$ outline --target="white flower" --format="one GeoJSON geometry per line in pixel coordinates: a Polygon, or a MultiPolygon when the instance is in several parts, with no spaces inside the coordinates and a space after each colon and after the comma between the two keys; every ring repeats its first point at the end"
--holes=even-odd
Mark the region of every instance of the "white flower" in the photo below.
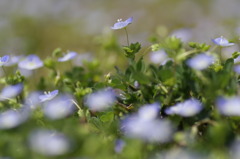
{"type": "Polygon", "coordinates": [[[217,107],[221,114],[233,116],[240,116],[240,97],[234,96],[236,97],[225,98],[221,97],[217,99],[216,103],[217,107]]]}

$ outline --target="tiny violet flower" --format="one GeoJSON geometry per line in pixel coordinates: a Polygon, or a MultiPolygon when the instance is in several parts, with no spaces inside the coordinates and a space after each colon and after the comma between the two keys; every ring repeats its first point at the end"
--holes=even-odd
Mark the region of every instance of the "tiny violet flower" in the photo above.
{"type": "Polygon", "coordinates": [[[227,98],[223,97],[219,97],[216,102],[217,107],[220,113],[224,115],[233,116],[240,116],[240,97],[236,96],[227,98]]]}
{"type": "Polygon", "coordinates": [[[197,70],[201,70],[205,69],[209,66],[214,63],[214,57],[210,55],[204,54],[206,53],[203,53],[199,54],[193,57],[188,60],[187,61],[187,65],[192,68],[197,70]]]}
{"type": "Polygon", "coordinates": [[[11,66],[15,65],[19,62],[22,57],[23,56],[12,56],[10,57],[8,62],[3,65],[5,66],[11,66]]]}
{"type": "Polygon", "coordinates": [[[70,141],[64,134],[59,133],[55,131],[48,130],[42,129],[37,129],[39,130],[32,131],[29,136],[28,139],[30,146],[30,148],[34,151],[43,155],[49,156],[53,156],[62,155],[70,151],[71,146],[70,141]]]}
{"type": "Polygon", "coordinates": [[[55,90],[51,92],[44,92],[44,95],[40,95],[39,98],[41,102],[45,102],[46,101],[51,100],[55,97],[56,97],[59,91],[57,90],[55,90]]]}
{"type": "Polygon", "coordinates": [[[223,47],[232,46],[235,44],[233,43],[229,43],[229,41],[222,36],[221,37],[213,39],[212,38],[212,42],[219,46],[223,47]]]}
{"type": "Polygon", "coordinates": [[[169,115],[175,114],[185,117],[189,117],[195,115],[201,111],[202,109],[203,108],[201,102],[196,99],[193,98],[189,99],[183,102],[179,103],[174,106],[170,107],[165,110],[165,113],[169,115]]]}
{"type": "Polygon", "coordinates": [[[28,117],[27,111],[13,110],[10,109],[10,110],[5,111],[1,113],[0,114],[0,129],[9,129],[17,127],[19,125],[25,121],[28,117]]]}
{"type": "Polygon", "coordinates": [[[43,66],[43,63],[40,58],[36,55],[30,55],[28,56],[24,59],[25,60],[19,62],[18,67],[24,69],[28,70],[32,70],[37,69],[43,66]]]}
{"type": "Polygon", "coordinates": [[[22,92],[23,88],[23,84],[19,83],[19,84],[7,86],[3,88],[2,92],[0,94],[0,99],[3,100],[13,98],[20,94],[22,92]]]}
{"type": "Polygon", "coordinates": [[[75,111],[75,107],[73,103],[73,98],[69,95],[61,95],[49,101],[44,103],[43,108],[44,115],[48,118],[54,120],[56,120],[64,118],[70,115],[75,111]]]}
{"type": "Polygon", "coordinates": [[[6,56],[0,57],[0,66],[4,66],[5,65],[9,62],[10,56],[8,55],[4,55],[6,56]]]}
{"type": "Polygon", "coordinates": [[[240,75],[240,65],[235,65],[237,66],[233,66],[235,67],[233,68],[235,72],[239,75],[240,75]]]}
{"type": "Polygon", "coordinates": [[[122,21],[122,19],[118,19],[116,23],[115,23],[113,27],[111,27],[111,29],[116,30],[125,28],[130,24],[132,23],[133,19],[133,17],[129,17],[131,18],[126,19],[128,20],[122,21]]]}
{"type": "Polygon", "coordinates": [[[58,59],[59,62],[63,62],[68,61],[76,57],[77,55],[77,53],[75,52],[70,52],[66,54],[62,57],[58,59]]]}
{"type": "Polygon", "coordinates": [[[160,107],[161,107],[159,103],[154,103],[152,104],[148,104],[141,107],[140,108],[138,112],[138,114],[140,118],[145,120],[149,120],[157,118],[158,115],[160,111],[160,107]]]}
{"type": "Polygon", "coordinates": [[[165,120],[161,120],[157,118],[158,114],[160,110],[160,104],[156,103],[152,104],[148,104],[141,107],[137,113],[127,117],[122,121],[121,125],[121,129],[124,133],[127,136],[131,138],[137,138],[150,142],[158,142],[162,143],[167,142],[171,139],[173,131],[173,129],[172,125],[169,121],[165,120]]]}
{"type": "Polygon", "coordinates": [[[162,65],[166,64],[167,61],[171,60],[168,56],[166,52],[163,50],[158,50],[160,51],[151,52],[150,55],[150,61],[155,64],[159,64],[162,65]]]}
{"type": "Polygon", "coordinates": [[[115,146],[114,149],[116,153],[121,153],[126,144],[123,140],[119,139],[118,138],[115,142],[115,146]]]}
{"type": "Polygon", "coordinates": [[[90,110],[97,111],[101,111],[106,110],[106,109],[111,107],[115,103],[116,99],[116,96],[113,90],[111,89],[103,89],[105,90],[100,90],[91,94],[87,95],[85,99],[85,104],[90,110]]]}

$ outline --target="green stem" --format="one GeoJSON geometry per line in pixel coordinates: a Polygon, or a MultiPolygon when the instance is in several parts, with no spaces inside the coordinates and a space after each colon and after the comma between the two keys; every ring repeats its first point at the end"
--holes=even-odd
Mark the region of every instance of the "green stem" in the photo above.
{"type": "Polygon", "coordinates": [[[2,66],[2,69],[6,77],[7,77],[7,74],[5,68],[4,70],[4,66],[2,66]]]}
{"type": "Polygon", "coordinates": [[[127,44],[129,48],[129,40],[128,33],[126,28],[124,28],[126,34],[127,40],[127,44]]]}
{"type": "Polygon", "coordinates": [[[191,50],[186,52],[185,52],[178,56],[177,59],[180,60],[185,57],[190,55],[199,51],[200,50],[191,50]]]}

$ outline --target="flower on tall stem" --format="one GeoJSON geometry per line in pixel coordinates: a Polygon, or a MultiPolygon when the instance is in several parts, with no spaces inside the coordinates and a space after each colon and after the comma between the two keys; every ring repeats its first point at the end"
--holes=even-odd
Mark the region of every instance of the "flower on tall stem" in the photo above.
{"type": "Polygon", "coordinates": [[[23,69],[30,70],[34,70],[39,68],[43,66],[43,63],[40,58],[36,55],[30,55],[26,57],[23,61],[19,62],[18,67],[23,69]]]}
{"type": "Polygon", "coordinates": [[[234,44],[235,43],[230,43],[227,39],[222,36],[214,39],[212,39],[212,42],[219,46],[224,47],[233,46],[234,44]]]}
{"type": "Polygon", "coordinates": [[[77,55],[77,53],[75,52],[69,52],[62,57],[58,59],[59,62],[63,62],[68,61],[76,57],[77,55]]]}
{"type": "Polygon", "coordinates": [[[1,67],[5,65],[5,64],[9,62],[10,56],[9,55],[5,55],[5,56],[0,57],[0,65],[1,67]]]}

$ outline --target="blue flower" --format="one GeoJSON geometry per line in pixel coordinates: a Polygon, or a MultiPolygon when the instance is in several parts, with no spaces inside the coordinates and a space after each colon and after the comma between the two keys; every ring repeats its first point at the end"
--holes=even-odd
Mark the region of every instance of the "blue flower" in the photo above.
{"type": "Polygon", "coordinates": [[[240,74],[240,65],[236,65],[235,67],[234,65],[234,70],[239,76],[240,74]]]}
{"type": "Polygon", "coordinates": [[[159,103],[154,103],[152,104],[148,104],[141,107],[140,108],[138,111],[138,113],[139,117],[145,120],[149,120],[157,118],[158,115],[160,111],[160,107],[161,107],[159,103]]]}
{"type": "Polygon", "coordinates": [[[131,18],[126,19],[128,20],[122,21],[122,19],[118,19],[116,23],[115,23],[113,27],[111,27],[111,29],[116,30],[121,29],[126,27],[130,24],[132,23],[133,19],[133,17],[129,17],[131,18]]]}
{"type": "Polygon", "coordinates": [[[30,55],[26,57],[23,61],[19,62],[18,67],[24,69],[29,70],[33,70],[39,68],[43,66],[43,63],[39,57],[35,55],[30,55]]]}
{"type": "Polygon", "coordinates": [[[88,109],[95,111],[99,111],[106,110],[106,109],[111,107],[115,103],[116,99],[116,95],[113,91],[112,89],[104,89],[93,93],[86,96],[85,101],[86,106],[90,108],[88,109]]]}
{"type": "Polygon", "coordinates": [[[77,57],[77,53],[75,52],[70,52],[68,53],[62,57],[58,59],[59,62],[63,62],[73,59],[76,55],[77,57]]]}
{"type": "Polygon", "coordinates": [[[55,90],[51,92],[45,92],[45,94],[44,95],[40,95],[39,98],[41,102],[46,102],[44,101],[52,100],[56,95],[57,97],[58,91],[59,90],[55,90]]]}
{"type": "Polygon", "coordinates": [[[3,66],[10,66],[14,65],[18,63],[22,57],[23,56],[10,56],[12,57],[8,59],[10,60],[3,66]]]}
{"type": "Polygon", "coordinates": [[[15,97],[21,93],[23,88],[23,86],[20,82],[20,84],[12,85],[5,87],[3,89],[0,95],[0,99],[5,100],[5,99],[9,99],[15,97]]]}
{"type": "Polygon", "coordinates": [[[212,38],[212,42],[216,44],[217,45],[222,46],[220,47],[225,47],[234,45],[234,43],[229,43],[229,41],[222,36],[221,37],[213,39],[212,38]]]}
{"type": "Polygon", "coordinates": [[[43,108],[44,115],[50,119],[55,120],[64,118],[73,113],[75,109],[75,107],[72,101],[74,99],[71,96],[67,95],[61,95],[49,101],[44,103],[43,108]]]}
{"type": "Polygon", "coordinates": [[[171,107],[170,107],[165,110],[165,113],[169,115],[175,114],[180,115],[185,117],[189,117],[194,115],[200,112],[202,109],[203,108],[201,102],[196,99],[192,98],[190,99],[189,99],[183,102],[177,104],[171,107]]]}
{"type": "Polygon", "coordinates": [[[201,70],[206,69],[209,65],[213,64],[214,60],[214,57],[206,54],[204,53],[200,53],[202,54],[199,54],[193,57],[187,61],[187,65],[192,68],[197,70],[201,70]]]}
{"type": "Polygon", "coordinates": [[[3,66],[9,61],[10,57],[9,55],[4,55],[6,56],[0,57],[0,66],[3,66]]]}
{"type": "Polygon", "coordinates": [[[70,151],[71,146],[70,141],[65,135],[55,131],[48,130],[42,129],[37,129],[39,130],[32,131],[29,136],[28,139],[30,147],[33,151],[37,152],[43,155],[49,156],[53,156],[62,155],[70,151]]]}
{"type": "Polygon", "coordinates": [[[166,64],[167,60],[168,61],[172,59],[168,57],[167,53],[163,50],[158,50],[160,51],[151,52],[150,55],[150,61],[156,64],[160,64],[162,65],[166,64]]]}
{"type": "Polygon", "coordinates": [[[216,102],[217,107],[221,114],[232,116],[240,116],[240,97],[236,96],[227,98],[221,97],[219,97],[216,102]]]}
{"type": "Polygon", "coordinates": [[[119,139],[118,138],[115,142],[115,148],[114,149],[116,153],[121,153],[123,149],[126,144],[123,140],[119,139]]]}

